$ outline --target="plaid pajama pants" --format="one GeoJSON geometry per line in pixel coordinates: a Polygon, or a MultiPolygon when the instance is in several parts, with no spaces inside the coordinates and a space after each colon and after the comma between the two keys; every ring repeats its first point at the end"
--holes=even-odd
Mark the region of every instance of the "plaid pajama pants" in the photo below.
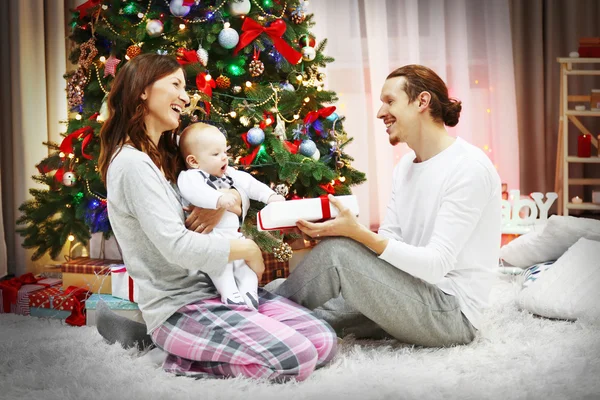
{"type": "Polygon", "coordinates": [[[169,354],[163,365],[164,371],[191,376],[231,377],[236,376],[283,381],[290,379],[301,381],[307,378],[313,371],[329,362],[335,356],[337,345],[337,336],[328,324],[314,316],[310,311],[284,298],[259,288],[259,312],[232,305],[224,305],[219,298],[208,299],[182,307],[163,324],[152,332],[151,337],[155,344],[169,354]]]}

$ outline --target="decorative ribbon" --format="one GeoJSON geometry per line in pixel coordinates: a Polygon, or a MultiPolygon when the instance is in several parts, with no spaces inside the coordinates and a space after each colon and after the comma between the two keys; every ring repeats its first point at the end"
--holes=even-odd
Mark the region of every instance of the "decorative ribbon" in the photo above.
{"type": "Polygon", "coordinates": [[[255,159],[257,154],[261,148],[261,146],[256,146],[253,152],[250,154],[246,156],[240,158],[240,163],[243,165],[251,165],[252,163],[255,159]]]}
{"type": "Polygon", "coordinates": [[[294,49],[281,37],[285,32],[287,27],[285,23],[282,19],[278,19],[272,22],[269,27],[264,27],[251,18],[246,17],[242,26],[242,34],[240,35],[240,39],[234,51],[234,56],[242,49],[248,45],[262,33],[266,33],[272,41],[274,46],[279,52],[290,64],[295,65],[301,60],[302,54],[294,49]]]}
{"type": "Polygon", "coordinates": [[[305,125],[306,124],[311,124],[315,121],[320,117],[325,118],[330,115],[336,110],[336,106],[331,106],[329,107],[325,107],[320,109],[316,111],[312,111],[307,114],[304,120],[305,125]]]}
{"type": "Polygon", "coordinates": [[[193,63],[200,62],[198,56],[198,55],[196,50],[188,50],[184,48],[179,48],[177,51],[176,55],[177,61],[178,61],[180,65],[185,65],[193,63]]]}
{"type": "MultiPolygon", "coordinates": [[[[206,77],[207,73],[201,72],[196,75],[196,85],[198,90],[203,93],[212,98],[212,89],[216,88],[216,83],[214,79],[207,80],[206,77]]],[[[210,115],[210,102],[206,101],[204,102],[207,115],[210,115]]]]}
{"type": "Polygon", "coordinates": [[[300,140],[295,140],[294,142],[286,141],[283,142],[284,145],[289,152],[293,154],[297,154],[299,149],[299,145],[300,145],[302,141],[300,140]]]}
{"type": "Polygon", "coordinates": [[[272,113],[266,111],[264,112],[263,113],[263,120],[260,122],[259,127],[262,129],[272,124],[275,120],[275,118],[272,113]],[[265,121],[269,118],[271,119],[271,123],[266,124],[268,123],[265,121]]]}
{"type": "Polygon", "coordinates": [[[85,301],[89,296],[90,292],[85,289],[79,287],[73,286],[69,286],[62,295],[69,297],[73,297],[74,304],[70,315],[65,320],[65,322],[73,326],[83,326],[86,324],[85,307],[85,301]]]}
{"type": "Polygon", "coordinates": [[[327,183],[329,184],[322,184],[318,186],[320,187],[328,193],[330,194],[334,194],[335,193],[335,189],[331,183],[327,183]]]}
{"type": "Polygon", "coordinates": [[[330,202],[328,197],[324,195],[323,194],[320,198],[321,202],[322,220],[327,220],[331,218],[330,202]]]}
{"type": "Polygon", "coordinates": [[[128,280],[128,291],[129,299],[131,302],[135,302],[134,299],[134,284],[133,280],[129,275],[128,280]]]}
{"type": "Polygon", "coordinates": [[[0,288],[2,291],[3,309],[5,313],[9,313],[11,308],[11,304],[15,304],[17,300],[17,295],[19,290],[23,285],[32,284],[36,284],[39,280],[31,273],[27,273],[19,277],[8,279],[9,280],[0,281],[0,288]]]}
{"type": "Polygon", "coordinates": [[[80,19],[88,15],[88,10],[97,6],[101,3],[102,0],[89,0],[77,7],[76,7],[75,11],[79,11],[79,16],[78,18],[80,19]]]}
{"type": "Polygon", "coordinates": [[[247,134],[249,133],[245,132],[247,133],[243,133],[241,136],[242,139],[246,145],[246,146],[248,149],[252,147],[251,146],[247,139],[247,134]]]}
{"type": "Polygon", "coordinates": [[[84,158],[91,160],[92,156],[84,153],[85,148],[93,136],[94,130],[91,126],[85,126],[73,132],[65,137],[61,143],[60,147],[60,151],[66,154],[74,153],[73,146],[73,140],[84,137],[81,146],[81,153],[84,158]]]}
{"type": "Polygon", "coordinates": [[[192,6],[196,4],[196,0],[183,0],[183,6],[192,6]]]}

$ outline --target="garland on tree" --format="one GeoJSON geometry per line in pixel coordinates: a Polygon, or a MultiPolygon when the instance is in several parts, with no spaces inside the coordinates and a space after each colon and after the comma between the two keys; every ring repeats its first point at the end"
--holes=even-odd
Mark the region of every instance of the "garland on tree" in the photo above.
{"type": "MultiPolygon", "coordinates": [[[[344,117],[337,114],[335,106],[326,106],[338,100],[336,94],[324,88],[325,75],[320,69],[334,60],[324,55],[326,39],[318,44],[309,30],[314,24],[303,0],[169,0],[88,0],[73,11],[70,38],[76,45],[69,58],[78,68],[66,75],[68,104],[70,113],[67,130],[61,143],[44,143],[52,152],[36,166],[40,174],[32,177],[48,189],[30,189],[32,198],[21,205],[17,231],[24,237],[23,247],[36,249],[32,256],[34,260],[47,253],[55,259],[69,239],[86,244],[93,233],[100,232],[108,239],[112,233],[106,210],[106,190],[98,175],[97,162],[100,148],[99,131],[106,116],[106,99],[115,75],[126,62],[142,53],[152,52],[176,57],[184,70],[191,102],[182,115],[181,129],[196,120],[213,123],[226,133],[231,149],[233,165],[250,173],[288,199],[315,197],[330,193],[338,195],[350,194],[350,187],[365,181],[365,175],[351,167],[352,158],[344,153],[344,147],[351,141],[343,127],[344,117]]],[[[241,231],[258,242],[262,249],[284,258],[290,249],[282,246],[283,232],[258,232],[255,228],[255,214],[263,205],[252,201],[251,210],[241,231]]]]}

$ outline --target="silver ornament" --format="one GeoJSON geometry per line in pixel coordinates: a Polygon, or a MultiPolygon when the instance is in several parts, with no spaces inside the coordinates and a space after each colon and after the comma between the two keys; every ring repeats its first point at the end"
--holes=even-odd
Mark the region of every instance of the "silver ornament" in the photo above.
{"type": "Polygon", "coordinates": [[[157,37],[161,35],[163,32],[164,27],[162,22],[156,19],[152,19],[147,22],[146,26],[146,30],[149,36],[153,37],[157,37]]]}
{"type": "Polygon", "coordinates": [[[304,61],[311,61],[315,59],[316,55],[316,50],[312,47],[308,46],[301,48],[301,51],[302,57],[304,61]]]}
{"type": "Polygon", "coordinates": [[[169,7],[170,11],[174,16],[179,17],[183,17],[187,15],[190,11],[190,7],[188,6],[184,6],[183,4],[183,0],[171,0],[169,7]]]}
{"type": "Polygon", "coordinates": [[[320,159],[320,152],[317,148],[314,153],[311,157],[312,158],[316,161],[319,161],[320,159]]]}
{"type": "Polygon", "coordinates": [[[234,16],[238,16],[247,15],[249,12],[251,8],[250,0],[234,0],[230,2],[229,10],[231,15],[234,16]]]}
{"type": "Polygon", "coordinates": [[[317,150],[315,142],[310,139],[307,139],[303,140],[299,147],[299,152],[303,155],[307,157],[312,157],[317,150]]]}
{"type": "Polygon", "coordinates": [[[238,32],[234,29],[229,27],[230,28],[225,28],[219,33],[218,38],[219,44],[223,47],[227,49],[232,49],[238,44],[239,40],[239,36],[238,32]]]}
{"type": "Polygon", "coordinates": [[[64,174],[62,180],[63,184],[66,186],[70,187],[74,185],[76,181],[76,176],[74,172],[70,171],[65,173],[64,174]]]}
{"type": "Polygon", "coordinates": [[[208,51],[200,46],[196,52],[199,60],[201,64],[205,67],[207,66],[209,55],[208,51]]]}
{"type": "Polygon", "coordinates": [[[257,127],[253,127],[255,128],[250,129],[247,134],[247,140],[251,145],[256,146],[262,144],[265,138],[265,136],[264,132],[261,128],[257,127]]]}
{"type": "Polygon", "coordinates": [[[242,87],[238,85],[236,85],[232,87],[232,92],[235,94],[237,94],[241,93],[242,89],[242,87]]]}

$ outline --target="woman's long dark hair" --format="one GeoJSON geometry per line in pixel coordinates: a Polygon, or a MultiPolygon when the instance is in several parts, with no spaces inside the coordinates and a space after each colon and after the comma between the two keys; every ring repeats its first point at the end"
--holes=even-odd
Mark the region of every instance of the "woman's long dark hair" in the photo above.
{"type": "Polygon", "coordinates": [[[101,147],[98,164],[102,180],[106,183],[108,167],[115,151],[127,142],[137,149],[147,153],[155,164],[164,171],[166,178],[172,182],[176,182],[177,175],[183,167],[183,160],[179,153],[176,141],[176,131],[171,131],[162,135],[157,146],[153,143],[146,130],[144,119],[148,112],[147,103],[141,99],[142,94],[146,88],[158,80],[177,71],[181,67],[175,58],[156,54],[143,54],[137,56],[126,63],[118,72],[110,90],[107,103],[109,114],[100,131],[101,147]]]}

